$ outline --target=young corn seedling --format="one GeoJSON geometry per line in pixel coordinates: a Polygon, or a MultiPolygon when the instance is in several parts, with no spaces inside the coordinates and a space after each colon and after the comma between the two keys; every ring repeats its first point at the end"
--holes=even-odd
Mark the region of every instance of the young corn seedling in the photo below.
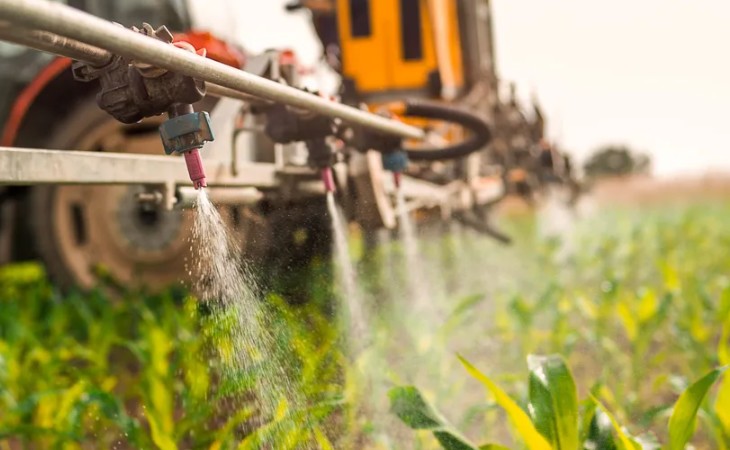
{"type": "MultiPolygon", "coordinates": [[[[602,403],[593,396],[579,404],[574,377],[561,356],[529,356],[528,402],[525,410],[493,381],[465,359],[459,357],[467,372],[484,386],[489,394],[504,411],[522,446],[530,450],[570,450],[591,449],[640,450],[650,448],[673,450],[683,450],[694,434],[698,413],[710,389],[721,377],[727,366],[712,370],[689,386],[680,396],[674,406],[668,425],[666,443],[662,448],[645,438],[639,439],[629,434],[602,403]]],[[[498,444],[476,445],[460,433],[424,399],[418,389],[412,386],[394,388],[390,391],[391,409],[406,425],[415,430],[429,430],[444,450],[480,450],[506,448],[498,444]]]]}

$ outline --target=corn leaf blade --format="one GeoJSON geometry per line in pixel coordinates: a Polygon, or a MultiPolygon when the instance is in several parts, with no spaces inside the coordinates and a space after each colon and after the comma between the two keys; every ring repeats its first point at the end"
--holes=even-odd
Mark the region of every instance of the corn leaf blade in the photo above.
{"type": "Polygon", "coordinates": [[[401,419],[409,428],[416,430],[430,430],[438,441],[444,450],[477,450],[477,447],[462,436],[425,400],[418,389],[412,386],[393,387],[389,392],[391,407],[391,412],[401,419]]]}
{"type": "Polygon", "coordinates": [[[695,431],[696,417],[699,409],[704,399],[712,386],[720,377],[727,368],[727,366],[713,370],[705,375],[686,389],[680,396],[675,404],[674,409],[669,421],[669,450],[683,450],[685,446],[695,431]]]}
{"type": "Polygon", "coordinates": [[[605,412],[596,406],[595,411],[590,422],[589,429],[586,438],[586,445],[583,447],[610,450],[617,450],[617,445],[615,441],[613,430],[613,425],[611,420],[605,412]]]}
{"type": "MultiPolygon", "coordinates": [[[[725,376],[721,384],[718,391],[715,407],[715,410],[724,432],[730,440],[730,406],[730,377],[725,376]]],[[[730,317],[726,317],[718,348],[718,356],[720,363],[726,365],[730,364],[730,317]]]]}
{"type": "Polygon", "coordinates": [[[633,438],[626,433],[620,425],[614,415],[595,397],[591,397],[592,399],[610,421],[614,431],[618,437],[618,441],[615,443],[618,450],[642,450],[642,446],[633,438]]]}
{"type": "Polygon", "coordinates": [[[491,380],[477,369],[463,357],[459,356],[460,360],[470,375],[482,383],[495,398],[500,407],[505,410],[512,424],[524,442],[530,450],[551,450],[552,448],[548,441],[540,434],[531,421],[527,413],[491,380]]]}
{"type": "Polygon", "coordinates": [[[552,445],[556,449],[572,450],[579,447],[577,389],[571,373],[562,357],[555,355],[545,357],[530,355],[528,359],[529,377],[529,404],[528,408],[532,421],[537,429],[552,445]]]}
{"type": "Polygon", "coordinates": [[[424,399],[418,389],[412,386],[406,386],[404,387],[397,387],[390,390],[389,394],[391,405],[391,411],[397,415],[407,426],[414,430],[431,429],[439,428],[443,426],[443,421],[428,403],[424,399]]]}

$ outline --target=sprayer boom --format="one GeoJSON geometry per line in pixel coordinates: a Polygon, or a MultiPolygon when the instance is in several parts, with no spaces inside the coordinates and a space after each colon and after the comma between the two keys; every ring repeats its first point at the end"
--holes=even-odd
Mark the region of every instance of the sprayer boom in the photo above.
{"type": "Polygon", "coordinates": [[[12,23],[26,28],[45,31],[69,38],[110,52],[128,59],[148,64],[268,100],[304,109],[387,134],[393,134],[406,138],[421,139],[425,135],[421,129],[391,120],[251,74],[179,49],[94,16],[59,3],[42,0],[0,0],[0,16],[12,23]]]}

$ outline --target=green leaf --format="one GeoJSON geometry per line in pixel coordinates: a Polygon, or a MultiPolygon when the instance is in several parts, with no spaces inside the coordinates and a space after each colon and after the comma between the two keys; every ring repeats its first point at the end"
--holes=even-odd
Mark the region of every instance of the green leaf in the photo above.
{"type": "Polygon", "coordinates": [[[392,388],[389,392],[389,396],[391,404],[391,411],[395,414],[409,427],[416,430],[430,430],[445,450],[477,450],[477,447],[457,432],[453,428],[437,411],[425,401],[418,389],[412,386],[392,388]]]}
{"type": "Polygon", "coordinates": [[[391,404],[391,411],[395,414],[409,427],[415,430],[440,428],[439,427],[443,426],[443,421],[433,409],[423,398],[418,389],[412,386],[407,386],[403,387],[395,387],[389,391],[389,396],[391,404]]]}
{"type": "Polygon", "coordinates": [[[538,431],[530,420],[529,416],[521,409],[517,403],[513,400],[492,381],[477,369],[464,358],[459,356],[461,362],[472,376],[483,384],[491,393],[495,398],[496,402],[505,410],[513,426],[521,437],[524,442],[530,450],[551,450],[552,448],[548,442],[538,431]]]}
{"type": "MultiPolygon", "coordinates": [[[[725,434],[730,438],[730,407],[727,406],[730,405],[730,377],[725,376],[718,390],[715,408],[716,413],[725,434]]],[[[721,364],[730,364],[730,316],[725,321],[718,348],[718,357],[721,364]]]]}
{"type": "Polygon", "coordinates": [[[718,357],[720,364],[725,365],[730,365],[730,317],[725,320],[718,346],[718,357]]]}
{"type": "Polygon", "coordinates": [[[473,307],[486,300],[488,296],[481,294],[474,294],[466,297],[459,301],[459,302],[452,312],[450,317],[459,317],[463,315],[472,311],[473,307]]]}
{"type": "Polygon", "coordinates": [[[334,450],[334,447],[330,441],[327,437],[324,431],[319,427],[314,427],[313,431],[315,438],[315,440],[321,450],[334,450]]]}
{"type": "Polygon", "coordinates": [[[483,294],[474,294],[462,299],[457,305],[444,323],[440,331],[442,336],[446,336],[453,331],[459,328],[459,327],[467,318],[472,317],[469,313],[473,311],[474,307],[489,298],[483,294]]]}
{"type": "Polygon", "coordinates": [[[625,432],[611,412],[595,397],[590,396],[600,409],[609,419],[618,438],[618,442],[614,442],[619,450],[641,450],[642,446],[632,437],[625,432]]]}
{"type": "Polygon", "coordinates": [[[712,386],[727,368],[727,366],[713,370],[694,383],[685,390],[674,405],[674,409],[669,421],[669,450],[682,450],[685,446],[695,431],[696,419],[697,413],[705,397],[712,386]]]}
{"type": "Polygon", "coordinates": [[[617,445],[613,433],[613,427],[611,419],[604,411],[597,407],[596,408],[591,420],[584,447],[606,450],[617,450],[617,445]]]}
{"type": "Polygon", "coordinates": [[[719,420],[726,435],[730,438],[730,407],[727,405],[730,405],[730,377],[725,376],[718,390],[715,408],[716,413],[719,420]]]}
{"type": "Polygon", "coordinates": [[[527,360],[530,373],[529,378],[529,403],[528,408],[532,421],[540,433],[547,438],[555,449],[570,450],[578,448],[579,443],[577,390],[571,373],[562,357],[555,355],[545,357],[530,355],[527,360]]]}
{"type": "Polygon", "coordinates": [[[258,428],[243,439],[237,446],[237,450],[258,450],[262,448],[270,448],[270,444],[275,443],[278,450],[302,448],[303,444],[307,442],[312,432],[312,426],[320,425],[322,420],[330,415],[335,408],[341,406],[341,402],[337,401],[331,402],[323,402],[304,409],[292,409],[286,399],[281,399],[273,415],[273,420],[258,428]]]}
{"type": "Polygon", "coordinates": [[[450,431],[433,431],[434,436],[438,441],[443,449],[448,450],[476,450],[475,446],[466,442],[466,440],[450,431]]]}

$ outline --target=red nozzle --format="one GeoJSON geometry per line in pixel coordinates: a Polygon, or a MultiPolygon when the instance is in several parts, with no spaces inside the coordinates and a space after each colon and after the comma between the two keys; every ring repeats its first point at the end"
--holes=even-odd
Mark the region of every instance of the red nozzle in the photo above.
{"type": "Polygon", "coordinates": [[[198,149],[194,149],[184,153],[184,156],[190,178],[196,190],[207,186],[206,177],[201,157],[198,149]]]}
{"type": "Polygon", "coordinates": [[[335,191],[335,185],[332,171],[333,170],[329,167],[321,169],[321,173],[322,181],[323,181],[326,192],[330,193],[335,191]]]}
{"type": "Polygon", "coordinates": [[[396,188],[399,189],[401,185],[402,176],[401,172],[393,172],[393,177],[394,183],[396,188]]]}

